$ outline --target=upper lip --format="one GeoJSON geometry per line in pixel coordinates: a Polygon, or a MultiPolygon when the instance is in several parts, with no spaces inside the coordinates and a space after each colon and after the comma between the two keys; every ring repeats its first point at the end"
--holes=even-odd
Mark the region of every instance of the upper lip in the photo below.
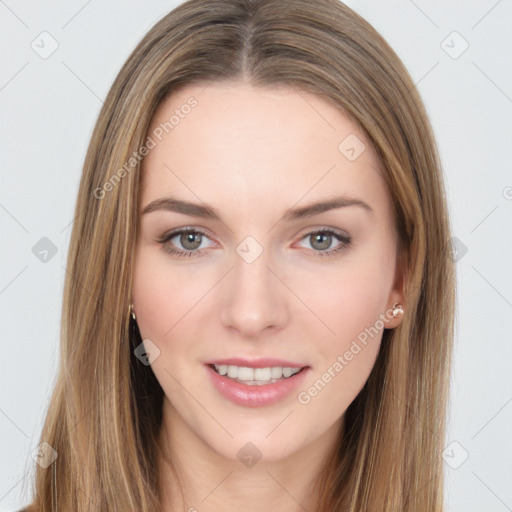
{"type": "Polygon", "coordinates": [[[241,367],[257,368],[280,367],[302,368],[308,365],[281,359],[271,358],[262,358],[250,360],[239,358],[226,358],[224,359],[218,359],[205,362],[208,365],[231,365],[241,367]]]}

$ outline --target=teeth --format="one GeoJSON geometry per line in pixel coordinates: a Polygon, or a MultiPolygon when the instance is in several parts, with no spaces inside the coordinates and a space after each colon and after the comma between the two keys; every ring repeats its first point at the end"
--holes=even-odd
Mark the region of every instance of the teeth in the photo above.
{"type": "Polygon", "coordinates": [[[275,379],[280,378],[282,375],[282,368],[280,367],[272,367],[271,370],[271,377],[275,379]]]}
{"type": "Polygon", "coordinates": [[[240,379],[240,380],[249,381],[255,380],[254,373],[254,369],[246,367],[242,367],[230,366],[228,370],[228,376],[240,379]]]}
{"type": "Polygon", "coordinates": [[[252,380],[269,381],[271,378],[271,368],[257,368],[255,369],[254,370],[254,379],[252,380]]]}
{"type": "Polygon", "coordinates": [[[226,375],[232,379],[236,379],[250,385],[262,385],[273,382],[282,378],[287,378],[299,372],[302,368],[280,367],[254,368],[244,367],[240,367],[232,365],[214,365],[217,372],[221,375],[226,375]]]}

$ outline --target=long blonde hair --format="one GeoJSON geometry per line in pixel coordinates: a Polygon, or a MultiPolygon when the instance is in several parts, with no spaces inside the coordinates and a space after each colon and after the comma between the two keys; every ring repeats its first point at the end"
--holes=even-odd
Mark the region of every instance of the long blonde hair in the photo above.
{"type": "Polygon", "coordinates": [[[140,159],[126,165],[145,143],[151,118],[160,102],[178,88],[191,83],[242,79],[261,87],[281,84],[317,94],[357,122],[378,153],[394,207],[402,268],[405,272],[405,316],[399,328],[384,331],[380,352],[367,384],[346,411],[345,431],[315,484],[320,500],[317,512],[418,512],[443,510],[443,469],[442,458],[453,333],[455,284],[450,228],[440,162],[430,124],[413,81],[394,51],[366,21],[337,0],[188,0],[169,13],[147,33],[119,72],[99,114],[83,167],[69,249],[62,312],[60,367],[41,436],[59,455],[47,469],[37,465],[32,506],[35,511],[129,511],[152,512],[160,510],[156,461],[163,392],[149,367],[143,367],[132,352],[137,341],[128,316],[137,229],[140,159]]]}

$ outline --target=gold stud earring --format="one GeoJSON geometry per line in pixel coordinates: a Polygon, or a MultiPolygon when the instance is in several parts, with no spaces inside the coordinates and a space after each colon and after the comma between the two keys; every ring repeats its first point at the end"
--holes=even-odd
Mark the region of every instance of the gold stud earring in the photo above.
{"type": "Polygon", "coordinates": [[[393,306],[393,313],[392,311],[393,318],[395,318],[400,314],[404,314],[403,307],[400,303],[395,303],[393,306]]]}
{"type": "Polygon", "coordinates": [[[136,320],[136,318],[135,314],[133,310],[133,304],[129,304],[129,315],[133,318],[131,319],[136,320]]]}

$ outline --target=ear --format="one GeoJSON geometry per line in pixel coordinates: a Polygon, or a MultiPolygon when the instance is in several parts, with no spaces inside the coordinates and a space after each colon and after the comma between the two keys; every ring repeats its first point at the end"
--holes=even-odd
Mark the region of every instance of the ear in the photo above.
{"type": "Polygon", "coordinates": [[[399,251],[396,263],[394,283],[389,295],[385,313],[386,317],[385,321],[385,328],[390,329],[398,327],[402,321],[406,309],[404,302],[404,294],[406,279],[407,277],[405,260],[403,252],[399,251]],[[403,313],[397,312],[397,314],[394,318],[392,314],[398,303],[402,306],[403,313]]]}

